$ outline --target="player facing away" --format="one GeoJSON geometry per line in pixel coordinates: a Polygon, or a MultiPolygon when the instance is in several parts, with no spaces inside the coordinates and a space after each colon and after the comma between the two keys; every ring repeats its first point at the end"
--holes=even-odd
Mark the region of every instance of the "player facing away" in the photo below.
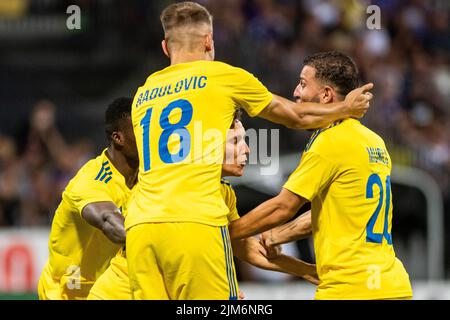
{"type": "Polygon", "coordinates": [[[118,98],[110,105],[105,113],[106,133],[110,145],[97,157],[84,165],[66,187],[62,195],[62,200],[56,211],[52,224],[49,241],[49,258],[41,275],[38,286],[39,299],[85,299],[98,276],[102,274],[125,241],[125,232],[121,210],[124,210],[132,189],[136,182],[138,166],[136,145],[130,118],[130,113],[132,100],[128,98],[118,98]]]}
{"type": "MultiPolygon", "coordinates": [[[[230,225],[231,238],[246,237],[273,227],[289,219],[307,202],[311,202],[311,224],[317,268],[320,281],[316,294],[316,299],[371,299],[412,298],[412,291],[409,277],[402,263],[395,255],[392,236],[392,198],[390,178],[392,163],[382,138],[353,118],[336,122],[326,128],[315,131],[305,149],[298,167],[290,176],[279,195],[265,202],[234,223],[230,225]]],[[[298,86],[294,92],[297,99],[303,101],[318,101],[324,105],[342,99],[345,94],[357,86],[358,76],[355,64],[348,56],[335,52],[316,53],[305,59],[298,86]]],[[[296,238],[285,229],[281,227],[265,234],[265,243],[285,242],[296,238]]],[[[297,229],[299,236],[303,236],[308,227],[297,229]]],[[[299,217],[308,223],[308,215],[299,217]]]]}
{"type": "MultiPolygon", "coordinates": [[[[227,247],[227,264],[229,272],[234,270],[233,254],[241,260],[263,269],[288,273],[304,278],[317,285],[318,281],[315,266],[304,262],[293,257],[280,254],[269,261],[266,257],[268,254],[265,249],[256,238],[250,237],[245,239],[232,241],[232,249],[227,247]]],[[[88,299],[93,300],[128,300],[132,299],[132,295],[129,281],[126,254],[125,249],[121,249],[116,256],[112,259],[109,267],[97,280],[91,289],[88,299]]],[[[222,177],[231,176],[241,176],[243,175],[249,149],[245,141],[245,130],[242,124],[239,120],[234,120],[231,128],[228,133],[225,148],[225,158],[222,167],[222,177]]],[[[236,206],[236,195],[229,182],[221,178],[220,190],[225,203],[229,209],[229,213],[226,219],[230,222],[240,218],[239,217],[236,206]]],[[[233,277],[228,280],[233,284],[230,287],[230,295],[235,295],[239,290],[237,281],[234,276],[234,272],[230,272],[228,276],[233,277]]],[[[186,281],[181,276],[180,279],[175,279],[172,281],[186,281]]],[[[223,235],[225,236],[225,231],[223,228],[223,235]]],[[[126,216],[126,211],[122,213],[126,216]]]]}
{"type": "Polygon", "coordinates": [[[170,299],[236,299],[235,295],[229,296],[229,283],[225,261],[224,242],[227,247],[231,245],[222,236],[223,227],[228,224],[227,216],[229,211],[220,192],[220,179],[226,131],[230,126],[236,109],[240,106],[251,116],[258,116],[293,128],[302,129],[323,127],[334,121],[352,116],[361,117],[367,109],[372,94],[363,92],[373,87],[371,83],[348,94],[345,100],[331,104],[329,108],[317,103],[305,103],[297,104],[272,94],[251,74],[242,69],[214,61],[214,46],[212,34],[212,17],[204,7],[192,2],[181,2],[169,6],[162,12],[161,19],[165,35],[162,45],[163,51],[170,59],[170,66],[150,75],[144,85],[137,89],[132,108],[132,119],[139,155],[139,182],[129,204],[129,212],[125,220],[127,257],[131,285],[134,299],[165,299],[167,289],[170,299]]]}

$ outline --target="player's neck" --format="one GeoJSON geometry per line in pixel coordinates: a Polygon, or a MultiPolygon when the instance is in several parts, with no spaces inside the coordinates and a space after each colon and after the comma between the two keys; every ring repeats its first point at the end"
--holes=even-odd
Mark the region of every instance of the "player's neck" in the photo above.
{"type": "Polygon", "coordinates": [[[174,65],[182,63],[187,63],[197,61],[203,61],[201,60],[207,61],[211,61],[211,58],[208,53],[204,52],[186,52],[180,51],[182,52],[173,52],[170,57],[171,65],[174,65]]]}
{"type": "Polygon", "coordinates": [[[107,148],[106,154],[115,168],[120,172],[125,179],[126,184],[130,189],[134,186],[137,181],[138,170],[138,166],[129,163],[129,161],[124,154],[114,148],[111,146],[107,148]]]}

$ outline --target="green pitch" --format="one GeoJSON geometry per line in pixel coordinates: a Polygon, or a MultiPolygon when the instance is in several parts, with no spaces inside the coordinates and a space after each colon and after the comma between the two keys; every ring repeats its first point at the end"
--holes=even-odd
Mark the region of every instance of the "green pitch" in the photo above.
{"type": "Polygon", "coordinates": [[[38,300],[38,295],[35,293],[19,293],[15,294],[7,293],[0,293],[0,300],[38,300]]]}

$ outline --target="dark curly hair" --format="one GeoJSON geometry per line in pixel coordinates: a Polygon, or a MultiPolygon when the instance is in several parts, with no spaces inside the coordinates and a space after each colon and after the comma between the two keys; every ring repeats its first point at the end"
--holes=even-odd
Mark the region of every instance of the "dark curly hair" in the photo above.
{"type": "Polygon", "coordinates": [[[119,130],[119,120],[123,119],[127,117],[131,116],[131,112],[132,98],[126,97],[121,97],[114,100],[108,107],[105,113],[105,130],[106,136],[109,142],[111,141],[111,136],[113,132],[119,130]]]}
{"type": "Polygon", "coordinates": [[[321,52],[310,55],[305,58],[303,62],[303,66],[309,66],[315,68],[316,72],[315,77],[325,83],[334,87],[338,94],[345,96],[352,90],[359,86],[359,77],[357,68],[353,60],[347,55],[334,51],[329,51],[327,52],[321,52]]]}
{"type": "Polygon", "coordinates": [[[242,121],[242,110],[241,108],[237,108],[235,111],[234,116],[233,114],[233,119],[232,123],[231,128],[234,128],[236,121],[242,121]]]}

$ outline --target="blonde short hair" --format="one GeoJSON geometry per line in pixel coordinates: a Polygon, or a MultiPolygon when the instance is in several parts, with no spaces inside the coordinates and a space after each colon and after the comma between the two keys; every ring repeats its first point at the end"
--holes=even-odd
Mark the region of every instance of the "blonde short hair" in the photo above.
{"type": "Polygon", "coordinates": [[[176,3],[169,6],[165,8],[161,14],[160,18],[166,37],[170,31],[176,28],[185,27],[195,27],[204,24],[210,26],[212,29],[212,22],[213,18],[206,8],[195,2],[186,1],[184,2],[176,3]]]}

